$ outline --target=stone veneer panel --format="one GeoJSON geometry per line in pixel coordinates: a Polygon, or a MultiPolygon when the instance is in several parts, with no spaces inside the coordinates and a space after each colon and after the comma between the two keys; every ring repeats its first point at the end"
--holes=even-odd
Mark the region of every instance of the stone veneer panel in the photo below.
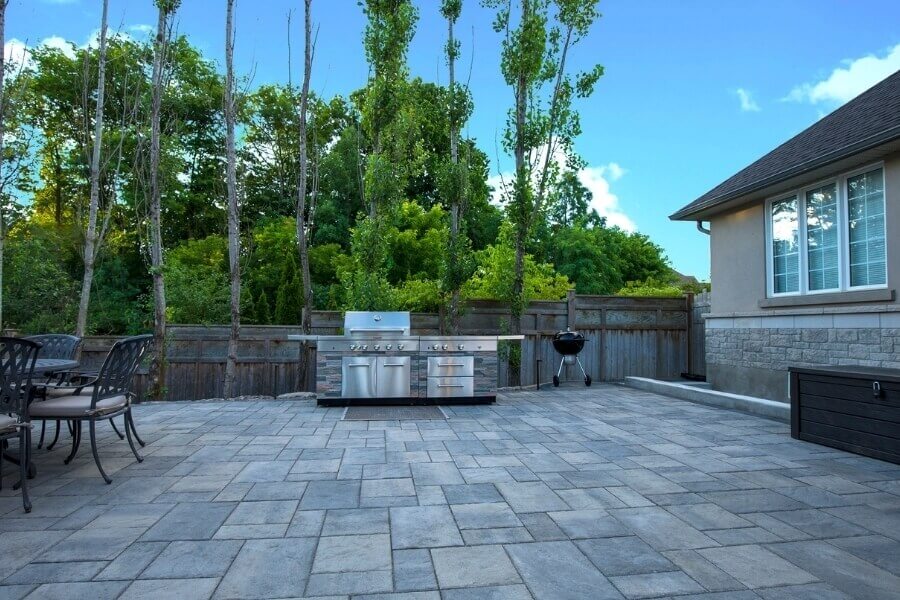
{"type": "Polygon", "coordinates": [[[788,401],[787,369],[791,366],[843,365],[900,369],[900,328],[810,328],[712,327],[706,329],[706,354],[708,377],[714,388],[726,391],[757,396],[784,401],[788,401]]]}

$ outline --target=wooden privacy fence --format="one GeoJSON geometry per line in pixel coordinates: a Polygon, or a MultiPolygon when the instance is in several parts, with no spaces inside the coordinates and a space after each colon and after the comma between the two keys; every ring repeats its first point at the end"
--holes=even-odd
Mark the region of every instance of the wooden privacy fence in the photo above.
{"type": "MultiPolygon", "coordinates": [[[[583,333],[588,339],[579,357],[594,381],[619,381],[630,375],[669,379],[677,378],[686,373],[696,376],[704,375],[702,313],[705,299],[688,296],[677,298],[650,298],[577,295],[571,292],[565,301],[533,301],[523,315],[520,375],[520,385],[548,384],[557,370],[561,358],[552,347],[553,334],[568,327],[583,333]]],[[[287,340],[289,335],[301,333],[299,326],[245,326],[241,328],[236,375],[237,395],[276,395],[314,388],[315,360],[306,360],[310,372],[302,373],[303,343],[287,340]]],[[[166,384],[167,400],[181,400],[221,397],[228,335],[227,326],[172,325],[167,329],[168,367],[166,384]]],[[[496,335],[509,333],[509,309],[504,303],[497,301],[471,301],[461,318],[460,335],[496,335]]],[[[343,315],[336,311],[314,311],[311,318],[313,334],[330,335],[342,333],[343,315]]],[[[89,367],[99,365],[115,337],[88,337],[83,346],[82,363],[89,367]]],[[[441,334],[441,315],[413,313],[411,317],[412,334],[417,335],[441,334]]],[[[508,362],[501,359],[497,386],[504,387],[510,384],[508,362]]],[[[144,367],[135,380],[135,391],[141,398],[146,388],[146,371],[144,367]]],[[[582,379],[576,366],[564,367],[562,379],[582,379]]],[[[315,350],[308,350],[311,359],[315,350]]]]}

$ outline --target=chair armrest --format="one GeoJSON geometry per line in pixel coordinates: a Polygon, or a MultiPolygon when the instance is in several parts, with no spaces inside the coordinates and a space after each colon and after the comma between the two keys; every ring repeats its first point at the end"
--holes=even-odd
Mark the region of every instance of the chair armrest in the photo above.
{"type": "Polygon", "coordinates": [[[66,385],[46,383],[33,383],[32,385],[33,393],[36,393],[46,397],[48,389],[61,390],[73,390],[72,395],[76,395],[80,394],[81,390],[94,384],[97,379],[93,379],[84,383],[76,385],[66,385]]]}

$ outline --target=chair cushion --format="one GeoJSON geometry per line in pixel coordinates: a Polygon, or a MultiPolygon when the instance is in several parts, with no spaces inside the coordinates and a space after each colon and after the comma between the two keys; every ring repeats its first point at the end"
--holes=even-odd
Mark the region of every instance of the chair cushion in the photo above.
{"type": "Polygon", "coordinates": [[[6,415],[0,415],[0,432],[6,433],[8,431],[16,429],[18,422],[17,418],[6,415]]]}
{"type": "MultiPolygon", "coordinates": [[[[46,419],[61,418],[74,418],[90,416],[92,414],[91,407],[92,396],[86,395],[70,395],[51,398],[41,401],[32,403],[29,408],[29,412],[32,418],[46,419]]],[[[120,395],[99,400],[93,414],[100,414],[114,412],[126,406],[128,401],[124,395],[120,395]]]]}

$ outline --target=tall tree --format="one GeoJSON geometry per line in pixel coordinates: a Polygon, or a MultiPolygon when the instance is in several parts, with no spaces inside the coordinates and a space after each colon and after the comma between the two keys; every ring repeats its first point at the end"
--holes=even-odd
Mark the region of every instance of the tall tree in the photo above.
{"type": "Polygon", "coordinates": [[[448,90],[448,104],[450,155],[450,163],[444,178],[445,197],[449,204],[450,220],[450,231],[446,269],[446,285],[450,292],[449,311],[449,319],[450,333],[458,334],[460,313],[460,292],[462,285],[470,274],[467,268],[467,259],[468,241],[461,230],[461,226],[464,222],[468,191],[467,162],[460,162],[460,129],[471,112],[472,104],[467,90],[456,82],[455,64],[459,54],[459,43],[455,36],[454,28],[462,9],[462,0],[442,0],[441,13],[447,21],[448,35],[445,49],[449,75],[448,90]]]}
{"type": "Polygon", "coordinates": [[[163,399],[166,376],[166,303],[163,254],[161,194],[160,183],[161,108],[169,39],[171,34],[171,20],[181,0],[156,0],[158,11],[157,29],[155,38],[152,77],[151,124],[149,182],[150,201],[149,205],[150,219],[150,246],[152,285],[154,302],[154,344],[155,354],[150,368],[151,395],[159,400],[163,399]]]}
{"type": "Polygon", "coordinates": [[[303,290],[303,306],[302,329],[305,334],[309,334],[311,330],[311,312],[313,308],[313,291],[309,265],[309,249],[307,215],[308,157],[307,121],[308,117],[309,88],[314,49],[312,40],[311,15],[311,0],[304,0],[304,69],[300,95],[299,116],[299,161],[298,190],[296,212],[296,223],[297,241],[300,259],[303,290]]]}
{"type": "Polygon", "coordinates": [[[90,192],[88,222],[85,236],[83,252],[84,271],[79,306],[76,323],[76,335],[81,337],[85,335],[87,328],[87,320],[97,252],[99,248],[99,240],[97,224],[99,208],[101,159],[101,152],[103,140],[103,127],[107,40],[108,0],[102,0],[102,11],[99,41],[98,76],[97,81],[93,147],[90,168],[90,192]]]}
{"type": "Polygon", "coordinates": [[[227,0],[225,41],[226,73],[224,107],[226,126],[226,172],[228,237],[230,292],[230,310],[231,324],[227,352],[224,382],[224,398],[233,397],[238,343],[240,332],[240,295],[241,291],[240,268],[240,241],[239,214],[236,166],[237,162],[235,146],[235,86],[233,60],[234,42],[235,37],[233,16],[235,0],[227,0]]]}
{"type": "Polygon", "coordinates": [[[405,88],[408,72],[406,57],[418,16],[411,0],[366,0],[364,9],[368,20],[364,37],[364,45],[371,72],[362,110],[362,125],[372,145],[367,162],[365,177],[365,193],[369,206],[369,216],[374,219],[381,208],[389,208],[390,203],[397,202],[399,191],[402,187],[395,159],[400,158],[391,154],[389,136],[403,105],[405,88]]]}
{"type": "MultiPolygon", "coordinates": [[[[3,52],[0,52],[0,166],[4,155],[3,140],[4,136],[5,98],[4,91],[6,62],[5,61],[5,16],[8,0],[0,0],[0,48],[3,52]]],[[[0,190],[0,331],[3,327],[3,263],[6,233],[6,221],[3,190],[0,190]]]]}
{"type": "Polygon", "coordinates": [[[356,152],[365,155],[365,170],[362,174],[364,202],[368,204],[369,212],[367,220],[357,224],[352,237],[354,268],[343,272],[341,278],[347,302],[369,310],[389,310],[395,307],[386,274],[390,259],[385,236],[390,220],[400,205],[413,157],[408,151],[413,133],[410,127],[412,119],[403,118],[415,110],[408,103],[408,72],[406,58],[418,14],[411,0],[365,0],[364,9],[367,21],[364,37],[364,46],[370,70],[367,86],[353,98],[360,108],[361,135],[355,140],[366,144],[356,152]]]}
{"type": "Polygon", "coordinates": [[[579,116],[573,107],[574,97],[585,98],[592,94],[594,85],[603,72],[599,65],[572,77],[567,71],[566,62],[570,49],[582,39],[599,16],[596,0],[517,0],[518,22],[513,21],[513,0],[482,0],[483,4],[498,9],[493,28],[503,34],[501,70],[506,83],[513,89],[514,103],[507,121],[503,147],[514,156],[515,172],[511,188],[505,190],[507,213],[514,226],[515,265],[512,291],[510,328],[514,334],[521,332],[521,316],[525,308],[524,285],[526,251],[538,219],[544,213],[549,188],[562,171],[560,155],[569,160],[569,168],[580,166],[573,150],[574,139],[580,132],[579,116]]]}

